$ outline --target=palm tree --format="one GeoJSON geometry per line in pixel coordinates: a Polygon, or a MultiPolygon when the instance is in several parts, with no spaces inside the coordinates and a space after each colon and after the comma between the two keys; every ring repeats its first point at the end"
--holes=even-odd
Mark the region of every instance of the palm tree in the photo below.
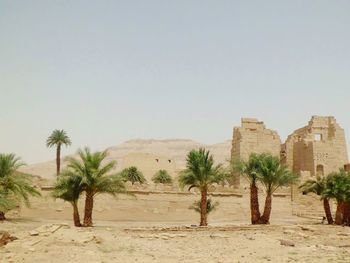
{"type": "Polygon", "coordinates": [[[323,198],[331,198],[336,200],[337,204],[335,219],[335,224],[340,225],[345,224],[349,224],[350,216],[350,173],[346,172],[342,169],[340,169],[339,172],[335,172],[330,174],[326,182],[326,188],[323,194],[323,198]]]}
{"type": "Polygon", "coordinates": [[[125,193],[125,187],[124,183],[118,175],[108,175],[115,167],[116,161],[104,162],[108,154],[107,151],[92,153],[88,147],[83,150],[78,150],[78,153],[80,160],[73,158],[68,158],[67,172],[71,173],[82,178],[81,184],[82,188],[85,193],[85,207],[83,225],[88,227],[93,225],[92,218],[92,214],[95,196],[102,193],[107,193],[114,196],[118,193],[125,193]]]}
{"type": "Polygon", "coordinates": [[[258,179],[262,184],[265,187],[266,195],[264,210],[263,215],[259,218],[259,223],[264,224],[269,224],[269,221],[272,208],[272,195],[278,188],[291,185],[291,184],[297,182],[298,176],[289,170],[286,165],[282,164],[279,158],[268,154],[262,156],[260,162],[258,175],[258,179]]]}
{"type": "Polygon", "coordinates": [[[233,170],[238,172],[247,179],[250,185],[250,199],[251,221],[252,224],[256,224],[259,222],[260,216],[259,204],[258,189],[257,183],[258,181],[259,171],[261,159],[264,158],[265,154],[260,154],[252,153],[249,157],[248,161],[237,160],[232,163],[233,170]]]}
{"type": "Polygon", "coordinates": [[[64,130],[54,130],[50,136],[48,138],[46,142],[46,146],[49,147],[57,146],[56,147],[56,170],[57,176],[59,175],[60,171],[60,162],[61,146],[64,145],[68,146],[71,145],[71,141],[67,134],[64,130]]]}
{"type": "Polygon", "coordinates": [[[72,204],[73,210],[73,219],[75,227],[81,227],[80,217],[78,207],[78,201],[80,196],[83,191],[83,186],[82,181],[83,177],[68,170],[65,170],[61,175],[56,183],[52,194],[54,198],[58,198],[68,202],[72,204]]]}
{"type": "Polygon", "coordinates": [[[166,170],[160,170],[152,177],[152,181],[157,184],[159,183],[164,184],[171,184],[173,180],[172,179],[172,178],[166,170]]]}
{"type": "Polygon", "coordinates": [[[138,167],[132,166],[128,168],[125,168],[121,173],[121,177],[122,177],[124,181],[130,181],[132,184],[133,185],[137,182],[141,184],[145,183],[146,181],[146,180],[141,171],[140,171],[136,168],[138,167]]]}
{"type": "Polygon", "coordinates": [[[19,172],[17,170],[25,164],[17,157],[13,154],[0,154],[0,195],[1,201],[0,220],[5,220],[5,211],[13,208],[17,205],[22,201],[29,207],[29,196],[40,196],[40,193],[31,185],[31,181],[29,176],[19,172]]]}
{"type": "Polygon", "coordinates": [[[227,177],[221,164],[217,165],[214,165],[213,155],[210,155],[210,152],[205,150],[206,149],[202,148],[198,150],[193,150],[188,153],[187,158],[187,163],[186,168],[181,174],[179,178],[179,182],[182,187],[189,186],[189,190],[194,187],[199,189],[201,193],[200,210],[200,226],[207,226],[207,207],[208,203],[207,198],[208,189],[212,184],[217,183],[217,184],[223,182],[227,177]]]}
{"type": "Polygon", "coordinates": [[[333,224],[333,219],[330,207],[329,199],[330,201],[330,199],[324,196],[324,193],[326,189],[327,181],[327,177],[316,176],[316,180],[310,179],[306,181],[301,185],[300,184],[299,188],[304,194],[313,193],[319,196],[323,202],[324,211],[327,219],[328,224],[333,224]]]}

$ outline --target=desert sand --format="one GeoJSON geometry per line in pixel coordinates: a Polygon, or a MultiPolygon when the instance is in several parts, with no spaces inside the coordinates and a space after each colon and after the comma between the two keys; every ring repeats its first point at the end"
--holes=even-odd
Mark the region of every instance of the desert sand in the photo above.
{"type": "MultiPolygon", "coordinates": [[[[212,198],[220,203],[219,208],[209,216],[209,228],[198,228],[198,214],[188,208],[191,203],[199,197],[197,193],[162,193],[158,191],[130,196],[120,195],[117,199],[107,196],[99,195],[95,203],[93,228],[77,228],[72,225],[70,204],[53,200],[50,196],[50,191],[42,191],[43,198],[33,200],[31,208],[23,208],[8,214],[9,220],[0,224],[0,230],[7,231],[18,239],[0,248],[0,262],[152,262],[320,262],[350,262],[350,228],[322,225],[320,218],[304,218],[293,216],[291,212],[291,203],[287,197],[274,197],[271,225],[263,226],[253,226],[249,224],[249,206],[248,195],[236,196],[213,196],[212,198]]],[[[79,207],[82,213],[82,202],[79,207]]]]}

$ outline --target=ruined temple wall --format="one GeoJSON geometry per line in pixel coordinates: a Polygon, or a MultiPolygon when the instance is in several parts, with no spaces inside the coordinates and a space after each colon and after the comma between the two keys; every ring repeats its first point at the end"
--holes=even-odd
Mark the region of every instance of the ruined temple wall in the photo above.
{"type": "MultiPolygon", "coordinates": [[[[231,157],[232,161],[241,160],[248,160],[251,153],[269,153],[275,156],[280,157],[281,145],[281,141],[279,136],[276,131],[270,130],[265,127],[264,123],[257,120],[258,119],[243,118],[241,121],[241,127],[235,127],[233,131],[233,137],[232,144],[231,157]]],[[[239,175],[234,174],[234,184],[236,187],[240,185],[239,175]]]]}
{"type": "Polygon", "coordinates": [[[235,127],[233,132],[232,149],[232,157],[237,157],[241,159],[248,160],[250,153],[271,153],[271,154],[279,157],[281,148],[281,141],[279,135],[274,131],[267,129],[263,123],[255,119],[242,119],[242,127],[235,127]]]}
{"type": "MultiPolygon", "coordinates": [[[[344,131],[339,125],[334,117],[313,116],[307,126],[301,128],[295,131],[287,138],[286,142],[282,145],[277,132],[267,129],[264,124],[256,119],[242,119],[241,127],[235,127],[233,133],[231,157],[233,161],[238,159],[247,160],[251,153],[270,153],[276,156],[280,156],[282,161],[294,172],[302,175],[302,181],[310,178],[316,175],[325,175],[337,171],[348,163],[348,157],[344,131]]],[[[238,175],[234,175],[236,187],[240,183],[238,175]]]]}
{"type": "Polygon", "coordinates": [[[313,147],[311,143],[302,141],[299,141],[294,144],[293,153],[293,170],[296,171],[313,171],[314,169],[314,151],[313,147]]]}
{"type": "Polygon", "coordinates": [[[325,175],[335,171],[344,166],[348,161],[344,130],[338,125],[334,117],[327,117],[313,116],[307,126],[297,130],[290,135],[282,147],[283,154],[285,155],[284,161],[296,173],[309,172],[311,177],[318,174],[325,175]]]}

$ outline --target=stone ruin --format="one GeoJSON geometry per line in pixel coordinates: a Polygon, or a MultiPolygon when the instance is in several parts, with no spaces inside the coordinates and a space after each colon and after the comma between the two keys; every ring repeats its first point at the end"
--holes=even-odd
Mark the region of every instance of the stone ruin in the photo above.
{"type": "Polygon", "coordinates": [[[282,146],[281,157],[284,162],[296,173],[300,174],[302,176],[302,180],[316,175],[323,176],[347,166],[348,158],[344,130],[339,125],[334,117],[325,117],[313,116],[308,125],[293,132],[282,146]]]}
{"type": "MultiPolygon", "coordinates": [[[[250,118],[242,118],[241,123],[241,127],[235,127],[233,131],[233,135],[231,155],[231,160],[234,161],[239,159],[246,160],[248,159],[251,153],[271,153],[272,155],[279,156],[281,151],[281,141],[279,136],[277,132],[266,128],[263,122],[250,118]]],[[[233,177],[233,184],[236,188],[240,186],[240,175],[234,172],[233,177]]]]}
{"type": "MultiPolygon", "coordinates": [[[[313,116],[307,126],[295,131],[289,136],[284,144],[282,144],[279,136],[276,132],[266,128],[263,123],[255,119],[249,119],[243,118],[241,127],[235,127],[233,133],[231,160],[233,161],[238,159],[247,160],[251,153],[271,153],[272,155],[279,156],[284,163],[294,172],[300,174],[302,181],[317,175],[325,175],[343,168],[350,170],[350,166],[348,160],[344,130],[339,125],[334,117],[327,117],[313,116]]],[[[233,174],[234,186],[239,188],[240,184],[239,175],[233,174]]]]}

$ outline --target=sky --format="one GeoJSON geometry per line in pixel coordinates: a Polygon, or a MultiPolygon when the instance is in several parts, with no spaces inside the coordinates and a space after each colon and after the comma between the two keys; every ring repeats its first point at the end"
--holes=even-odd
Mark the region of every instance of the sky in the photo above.
{"type": "Polygon", "coordinates": [[[0,153],[14,152],[29,164],[54,159],[55,149],[46,149],[45,140],[54,129],[65,129],[73,142],[71,147],[63,149],[63,155],[73,153],[80,147],[88,146],[97,151],[136,138],[151,139],[186,138],[209,144],[221,142],[232,138],[232,128],[240,125],[240,117],[254,117],[264,121],[268,128],[277,130],[283,140],[296,129],[305,126],[313,115],[333,115],[345,130],[349,146],[350,133],[350,0],[294,0],[236,1],[176,0],[90,1],[0,0],[0,153]]]}

